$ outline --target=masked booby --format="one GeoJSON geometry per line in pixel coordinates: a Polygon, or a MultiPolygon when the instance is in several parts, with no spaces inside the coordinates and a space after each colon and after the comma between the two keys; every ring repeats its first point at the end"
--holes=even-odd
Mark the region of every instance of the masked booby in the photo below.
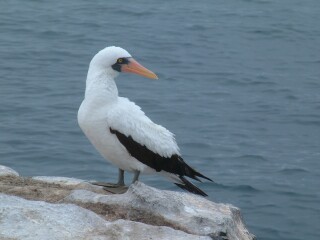
{"type": "Polygon", "coordinates": [[[90,62],[86,83],[85,96],[78,112],[78,122],[80,127],[86,136],[100,154],[106,159],[119,168],[119,176],[117,186],[124,186],[124,171],[134,172],[133,182],[137,181],[140,173],[157,173],[166,177],[181,188],[195,194],[206,196],[208,195],[185,178],[188,177],[198,181],[202,178],[212,181],[211,179],[203,175],[188,165],[182,158],[173,134],[165,128],[152,122],[139,107],[133,102],[126,98],[118,96],[118,90],[114,79],[122,72],[134,73],[152,79],[159,79],[155,74],[141,65],[125,50],[119,47],[111,46],[103,49],[96,54],[90,62]]]}

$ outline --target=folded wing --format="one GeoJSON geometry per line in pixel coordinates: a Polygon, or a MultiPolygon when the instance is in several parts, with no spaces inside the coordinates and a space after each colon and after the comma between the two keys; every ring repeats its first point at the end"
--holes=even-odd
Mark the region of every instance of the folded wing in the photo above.
{"type": "Polygon", "coordinates": [[[172,178],[177,186],[194,193],[206,196],[205,193],[184,178],[184,176],[200,181],[198,177],[213,181],[206,177],[186,164],[180,155],[178,147],[173,134],[163,127],[152,122],[137,105],[125,98],[120,98],[121,104],[109,111],[108,124],[110,127],[109,131],[117,137],[120,142],[134,158],[158,172],[164,171],[164,172],[177,176],[172,178]]]}

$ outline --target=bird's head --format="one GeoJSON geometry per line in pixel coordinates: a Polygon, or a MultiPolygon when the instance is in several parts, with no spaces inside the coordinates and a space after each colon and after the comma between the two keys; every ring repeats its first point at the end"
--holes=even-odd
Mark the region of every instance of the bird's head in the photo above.
{"type": "Polygon", "coordinates": [[[90,66],[97,68],[103,69],[109,72],[113,77],[117,76],[121,72],[125,72],[137,74],[149,78],[154,79],[158,79],[157,75],[140,64],[125,50],[119,47],[111,46],[112,47],[107,47],[98,52],[93,58],[90,64],[90,66]]]}

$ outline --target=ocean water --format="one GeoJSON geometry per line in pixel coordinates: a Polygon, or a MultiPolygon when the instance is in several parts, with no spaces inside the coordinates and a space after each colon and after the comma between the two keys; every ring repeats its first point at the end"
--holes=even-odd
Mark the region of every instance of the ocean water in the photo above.
{"type": "MultiPolygon", "coordinates": [[[[125,48],[141,63],[158,74],[160,81],[154,81],[136,76],[122,74],[117,80],[120,95],[128,97],[139,105],[152,120],[173,131],[186,161],[204,174],[214,179],[216,183],[197,184],[209,194],[209,199],[217,202],[230,203],[240,208],[248,229],[260,239],[275,240],[320,239],[320,26],[320,2],[316,0],[301,1],[295,0],[180,1],[154,1],[140,0],[130,3],[115,1],[29,1],[5,0],[0,2],[0,164],[12,167],[25,176],[44,175],[62,176],[103,181],[116,181],[117,169],[102,159],[85,137],[77,125],[77,111],[83,97],[88,64],[94,54],[105,46],[116,45],[125,48]]],[[[142,176],[142,181],[155,187],[179,191],[177,187],[158,176],[142,176]]]]}

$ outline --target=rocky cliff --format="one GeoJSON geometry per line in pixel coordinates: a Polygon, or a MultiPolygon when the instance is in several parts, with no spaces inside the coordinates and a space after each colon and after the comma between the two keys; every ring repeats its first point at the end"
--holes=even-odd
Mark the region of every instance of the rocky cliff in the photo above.
{"type": "Polygon", "coordinates": [[[101,187],[92,184],[86,181],[72,178],[54,177],[21,177],[16,171],[4,166],[0,166],[0,239],[34,240],[75,239],[109,240],[118,239],[181,239],[185,240],[192,239],[207,240],[211,239],[224,240],[250,240],[255,238],[244,226],[239,209],[229,204],[218,204],[193,194],[159,190],[138,182],[130,186],[124,194],[112,194],[107,192],[101,187]]]}

